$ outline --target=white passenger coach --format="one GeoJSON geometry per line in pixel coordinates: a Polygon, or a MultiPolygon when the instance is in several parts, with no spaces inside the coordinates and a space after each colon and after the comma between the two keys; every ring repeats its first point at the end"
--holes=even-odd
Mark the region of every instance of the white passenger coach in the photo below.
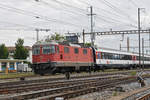
{"type": "MultiPolygon", "coordinates": [[[[139,66],[139,53],[132,52],[128,52],[117,50],[110,49],[104,48],[99,48],[97,49],[96,50],[96,63],[97,67],[102,68],[121,68],[119,69],[130,68],[128,69],[134,68],[139,66]]],[[[145,53],[144,57],[142,53],[141,54],[141,64],[143,64],[143,59],[144,61],[144,66],[147,67],[150,65],[150,55],[146,55],[145,53]]]]}

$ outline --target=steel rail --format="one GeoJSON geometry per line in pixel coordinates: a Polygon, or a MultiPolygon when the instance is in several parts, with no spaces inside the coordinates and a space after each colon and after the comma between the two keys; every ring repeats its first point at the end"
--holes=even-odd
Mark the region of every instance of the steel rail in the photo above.
{"type": "Polygon", "coordinates": [[[136,78],[134,77],[127,77],[125,78],[120,78],[112,80],[112,79],[108,81],[109,80],[105,81],[101,81],[101,80],[94,82],[90,83],[90,82],[85,84],[81,84],[73,86],[61,87],[63,88],[48,89],[39,91],[35,91],[28,93],[21,94],[9,96],[4,98],[0,98],[0,99],[7,100],[23,100],[36,98],[44,96],[51,95],[55,93],[55,94],[66,93],[68,91],[75,91],[79,90],[86,89],[89,87],[93,87],[95,89],[98,87],[105,88],[102,86],[105,86],[105,84],[114,84],[118,82],[120,83],[123,82],[123,83],[131,81],[134,82],[132,81],[136,81],[136,78]]]}
{"type": "Polygon", "coordinates": [[[16,93],[27,92],[32,90],[33,91],[45,89],[52,88],[56,88],[61,87],[68,86],[76,84],[81,84],[81,83],[83,84],[88,82],[103,81],[110,79],[120,78],[119,77],[119,76],[113,76],[109,77],[98,77],[85,79],[71,80],[67,81],[63,81],[47,82],[43,83],[29,84],[25,85],[25,84],[17,86],[15,86],[4,88],[0,88],[0,94],[12,94],[16,93]]]}

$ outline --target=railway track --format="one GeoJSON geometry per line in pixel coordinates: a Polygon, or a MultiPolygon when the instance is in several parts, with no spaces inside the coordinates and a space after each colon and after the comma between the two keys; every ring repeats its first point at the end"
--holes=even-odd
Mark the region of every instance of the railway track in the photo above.
{"type": "Polygon", "coordinates": [[[150,93],[147,93],[147,94],[135,100],[150,100],[150,93]]]}
{"type": "MultiPolygon", "coordinates": [[[[16,84],[14,85],[25,84],[37,83],[42,82],[52,81],[59,80],[63,80],[66,78],[64,77],[59,77],[55,78],[55,77],[48,78],[48,76],[45,77],[47,78],[38,79],[34,79],[34,77],[31,78],[33,79],[28,78],[30,77],[26,78],[31,80],[18,81],[16,81],[2,82],[0,83],[0,87],[13,85],[16,84]]],[[[123,75],[127,75],[131,74],[131,72],[135,71],[139,72],[136,70],[132,70],[130,71],[126,71],[112,72],[108,72],[98,73],[94,74],[96,73],[92,74],[94,73],[90,74],[83,75],[81,74],[80,76],[80,74],[76,76],[77,75],[71,75],[71,79],[82,78],[90,77],[101,76],[116,75],[121,75],[119,74],[123,75]]],[[[145,71],[150,71],[149,69],[145,71]]]]}
{"type": "Polygon", "coordinates": [[[39,90],[37,89],[36,91],[32,91],[28,92],[11,95],[7,95],[7,97],[5,96],[6,97],[1,96],[0,99],[1,100],[24,100],[38,98],[40,100],[54,100],[54,98],[59,97],[64,97],[65,99],[70,98],[81,95],[93,92],[100,91],[104,89],[112,87],[118,84],[123,84],[136,81],[136,78],[134,77],[122,77],[120,78],[113,78],[102,80],[98,78],[94,80],[90,81],[92,80],[85,80],[84,82],[80,82],[78,83],[78,82],[74,80],[74,83],[68,83],[68,85],[66,86],[61,86],[53,88],[39,90]],[[76,84],[77,82],[78,84],[76,84]]]}
{"type": "MultiPolygon", "coordinates": [[[[20,85],[25,84],[37,83],[46,82],[53,81],[62,80],[66,80],[66,78],[64,77],[59,77],[55,78],[48,78],[44,79],[32,80],[16,81],[12,82],[8,82],[0,83],[0,87],[10,87],[8,86],[12,87],[14,85],[18,85],[22,84],[20,85]]],[[[131,72],[114,72],[112,73],[103,73],[91,74],[87,75],[75,76],[71,76],[71,79],[79,79],[83,78],[96,77],[106,76],[117,75],[126,75],[130,73],[131,72]]]]}
{"type": "MultiPolygon", "coordinates": [[[[123,84],[136,81],[136,77],[126,77],[124,75],[124,74],[128,74],[128,72],[120,72],[122,73],[97,74],[84,76],[72,77],[72,79],[71,80],[67,80],[64,78],[55,78],[36,80],[24,81],[16,82],[12,82],[5,84],[0,84],[0,100],[22,100],[33,99],[35,98],[41,100],[52,100],[57,97],[72,98],[81,95],[94,92],[103,90],[104,89],[112,87],[118,84],[123,84]],[[118,74],[116,75],[113,74],[118,74]]],[[[148,77],[150,76],[146,76],[144,77],[148,77]]]]}
{"type": "Polygon", "coordinates": [[[47,82],[35,83],[30,84],[26,84],[14,85],[10,86],[0,87],[0,94],[11,94],[16,93],[27,92],[31,90],[34,91],[43,89],[54,88],[63,87],[72,85],[77,84],[75,85],[80,84],[82,84],[90,82],[100,81],[104,81],[105,80],[117,78],[122,77],[120,76],[108,76],[110,77],[106,76],[108,77],[96,77],[93,79],[94,78],[80,79],[75,79],[67,81],[68,80],[62,81],[57,81],[49,82],[51,81],[47,82]]]}
{"type": "Polygon", "coordinates": [[[150,88],[147,88],[149,89],[143,90],[141,91],[131,95],[127,97],[122,99],[123,100],[150,100],[150,88]]]}
{"type": "Polygon", "coordinates": [[[92,86],[85,89],[81,89],[74,91],[68,91],[64,93],[60,93],[55,95],[50,96],[46,96],[37,98],[39,100],[55,100],[55,98],[59,97],[63,97],[65,99],[73,98],[79,96],[84,95],[90,93],[96,92],[100,91],[98,92],[105,90],[105,89],[114,87],[119,84],[123,84],[135,81],[133,80],[126,80],[122,81],[116,81],[112,83],[106,83],[102,85],[98,86],[92,86]]]}

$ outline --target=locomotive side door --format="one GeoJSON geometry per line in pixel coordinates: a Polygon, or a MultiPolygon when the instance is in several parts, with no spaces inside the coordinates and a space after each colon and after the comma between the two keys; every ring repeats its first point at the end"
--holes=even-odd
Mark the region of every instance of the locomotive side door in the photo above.
{"type": "Polygon", "coordinates": [[[79,49],[80,48],[74,48],[74,56],[75,62],[74,60],[75,64],[75,70],[78,71],[79,71],[80,67],[78,61],[79,49]]]}
{"type": "Polygon", "coordinates": [[[61,46],[60,46],[56,47],[56,48],[59,55],[58,56],[59,60],[61,60],[62,62],[63,58],[63,51],[61,50],[63,50],[61,46]]]}

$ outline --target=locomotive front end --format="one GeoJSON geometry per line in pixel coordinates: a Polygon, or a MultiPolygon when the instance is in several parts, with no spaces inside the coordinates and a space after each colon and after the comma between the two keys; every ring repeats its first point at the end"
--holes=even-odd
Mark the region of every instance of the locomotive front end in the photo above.
{"type": "Polygon", "coordinates": [[[32,48],[33,48],[32,53],[32,59],[33,57],[32,62],[33,63],[32,66],[33,69],[36,75],[37,74],[43,75],[47,73],[52,73],[54,72],[56,68],[55,67],[55,63],[54,63],[56,59],[56,57],[55,59],[58,49],[57,44],[53,43],[38,43],[34,44],[32,48]]]}

